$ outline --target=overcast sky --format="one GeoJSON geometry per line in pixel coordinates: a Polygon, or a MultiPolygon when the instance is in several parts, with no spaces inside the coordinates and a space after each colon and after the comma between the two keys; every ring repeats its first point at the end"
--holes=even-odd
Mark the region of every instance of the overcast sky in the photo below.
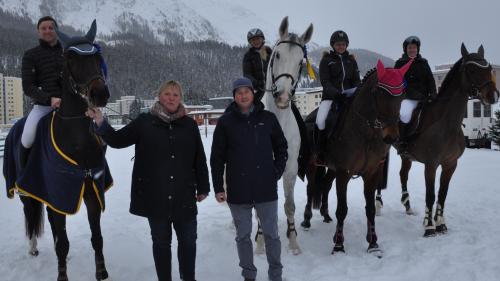
{"type": "MultiPolygon", "coordinates": [[[[422,41],[421,54],[428,59],[432,69],[436,64],[453,63],[460,58],[460,45],[463,41],[470,51],[476,51],[480,44],[484,45],[486,58],[494,64],[500,64],[500,1],[496,0],[380,0],[264,0],[233,0],[251,10],[278,28],[280,22],[284,15],[288,15],[291,29],[302,33],[311,21],[314,25],[315,30],[312,40],[321,45],[328,45],[331,33],[337,29],[341,29],[347,32],[350,39],[350,47],[368,49],[396,59],[402,55],[402,42],[408,35],[417,35],[422,41]]],[[[255,26],[260,25],[255,21],[255,26]]]]}

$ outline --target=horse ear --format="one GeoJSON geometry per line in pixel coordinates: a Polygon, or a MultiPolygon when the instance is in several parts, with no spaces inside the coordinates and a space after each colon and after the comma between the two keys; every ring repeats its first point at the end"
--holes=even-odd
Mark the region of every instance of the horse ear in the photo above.
{"type": "Polygon", "coordinates": [[[65,47],[66,46],[69,39],[69,36],[64,33],[57,28],[56,27],[55,31],[58,37],[58,39],[63,47],[65,47]]]}
{"type": "Polygon", "coordinates": [[[478,48],[478,53],[483,59],[484,57],[484,49],[483,45],[479,45],[481,46],[478,48]]]}
{"type": "Polygon", "coordinates": [[[288,37],[288,16],[284,17],[280,25],[279,30],[280,38],[283,40],[288,37]]]}
{"type": "Polygon", "coordinates": [[[465,57],[469,55],[469,53],[466,48],[463,42],[461,46],[461,51],[462,57],[465,57]]]}
{"type": "Polygon", "coordinates": [[[93,42],[95,38],[97,30],[96,24],[96,20],[94,19],[89,30],[85,36],[90,42],[93,42]]]}
{"type": "Polygon", "coordinates": [[[302,41],[304,45],[310,41],[312,37],[313,31],[313,24],[311,23],[307,29],[300,37],[301,43],[302,41]]]}
{"type": "Polygon", "coordinates": [[[381,60],[379,59],[377,62],[377,75],[379,82],[380,80],[383,76],[384,76],[386,71],[385,68],[385,67],[381,60]]]}
{"type": "Polygon", "coordinates": [[[403,76],[404,76],[409,69],[414,60],[412,59],[408,62],[405,65],[399,69],[400,74],[403,76]]]}

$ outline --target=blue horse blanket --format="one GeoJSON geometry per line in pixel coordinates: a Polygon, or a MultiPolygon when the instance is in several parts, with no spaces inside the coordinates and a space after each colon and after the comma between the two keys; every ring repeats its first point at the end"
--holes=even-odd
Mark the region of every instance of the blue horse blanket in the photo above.
{"type": "Polygon", "coordinates": [[[59,148],[52,132],[53,120],[56,112],[52,112],[43,117],[38,123],[36,138],[28,158],[25,169],[20,169],[19,152],[20,140],[26,117],[15,123],[9,132],[5,142],[4,159],[4,176],[6,180],[7,196],[13,198],[15,191],[40,201],[56,212],[66,215],[77,213],[82,202],[86,181],[92,184],[91,188],[95,193],[99,201],[102,212],[105,208],[104,192],[111,187],[113,181],[104,155],[101,165],[88,171],[79,166],[76,162],[62,152],[59,148]]]}

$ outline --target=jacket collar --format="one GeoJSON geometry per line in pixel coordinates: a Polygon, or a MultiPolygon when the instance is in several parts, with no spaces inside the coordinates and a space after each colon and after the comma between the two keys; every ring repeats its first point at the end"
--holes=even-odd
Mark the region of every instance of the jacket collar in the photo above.
{"type": "Polygon", "coordinates": [[[53,46],[50,46],[49,43],[41,39],[39,39],[39,44],[41,47],[48,48],[58,49],[62,49],[62,47],[58,39],[57,43],[53,46]]]}
{"type": "Polygon", "coordinates": [[[237,104],[233,101],[228,107],[228,108],[225,114],[229,114],[232,113],[239,117],[244,118],[254,116],[260,112],[264,110],[264,105],[260,100],[258,103],[254,104],[253,110],[247,115],[243,114],[239,109],[237,104]]]}

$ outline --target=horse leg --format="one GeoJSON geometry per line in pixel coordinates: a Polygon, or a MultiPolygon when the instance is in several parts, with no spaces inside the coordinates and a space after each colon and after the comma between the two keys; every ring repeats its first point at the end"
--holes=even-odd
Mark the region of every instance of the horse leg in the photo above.
{"type": "Polygon", "coordinates": [[[344,221],[348,211],[347,202],[347,186],[349,179],[349,174],[345,171],[337,171],[336,183],[337,203],[337,208],[336,212],[337,224],[335,233],[333,238],[334,246],[332,252],[334,254],[340,252],[345,252],[344,245],[344,238],[343,231],[344,221]]]}
{"type": "Polygon", "coordinates": [[[329,193],[331,189],[333,182],[335,178],[335,172],[332,170],[328,170],[322,182],[321,181],[322,193],[322,200],[321,204],[320,213],[323,217],[324,218],[323,222],[328,223],[332,222],[333,221],[329,214],[328,203],[329,193]]]}
{"type": "Polygon", "coordinates": [[[39,252],[37,248],[37,237],[40,237],[43,231],[44,216],[43,215],[43,204],[34,199],[26,196],[20,196],[20,200],[22,201],[23,205],[23,209],[25,217],[25,224],[26,234],[29,240],[29,254],[33,256],[38,256],[39,252]]]}
{"type": "Polygon", "coordinates": [[[408,176],[412,165],[412,161],[407,158],[401,157],[402,161],[402,165],[400,171],[400,176],[402,192],[401,202],[404,206],[406,211],[406,214],[411,215],[415,214],[411,207],[410,203],[409,194],[407,188],[408,176]]]}
{"type": "Polygon", "coordinates": [[[100,220],[101,214],[101,207],[97,195],[93,190],[91,182],[87,182],[84,194],[84,200],[87,210],[87,214],[91,232],[91,243],[93,248],[95,252],[95,258],[96,272],[95,274],[96,280],[104,280],[108,278],[108,273],[106,269],[105,264],[103,252],[103,238],[101,232],[100,220]]]}
{"type": "Polygon", "coordinates": [[[367,252],[374,255],[379,258],[383,257],[382,256],[382,252],[379,247],[377,243],[377,235],[375,229],[375,216],[376,212],[375,201],[375,194],[376,186],[379,182],[380,179],[379,168],[375,168],[378,169],[371,175],[364,178],[364,195],[366,204],[365,209],[367,220],[367,230],[366,239],[369,244],[367,252]]]}
{"type": "Polygon", "coordinates": [[[314,164],[310,164],[308,168],[306,176],[308,181],[307,186],[307,202],[304,211],[304,219],[301,223],[301,225],[307,232],[311,226],[310,220],[311,220],[313,214],[312,213],[312,208],[314,192],[314,187],[316,186],[317,182],[317,168],[314,164]]]}
{"type": "Polygon", "coordinates": [[[443,209],[444,211],[444,205],[449,187],[449,183],[457,165],[457,161],[456,159],[450,163],[446,163],[442,165],[442,170],[440,180],[440,185],[437,204],[436,211],[434,219],[436,224],[436,233],[443,234],[447,232],[447,227],[445,223],[444,214],[443,209]]]}
{"type": "Polygon", "coordinates": [[[69,243],[66,231],[66,216],[62,214],[56,212],[48,208],[49,223],[50,222],[53,233],[56,254],[58,259],[58,274],[57,281],[68,281],[67,273],[67,269],[66,260],[69,250],[69,243]]]}
{"type": "Polygon", "coordinates": [[[301,253],[301,250],[297,242],[297,232],[295,226],[294,215],[295,211],[294,192],[294,187],[297,177],[297,173],[291,173],[289,172],[284,174],[283,181],[285,200],[284,208],[287,219],[287,231],[286,233],[289,240],[289,248],[295,256],[301,253]]]}
{"type": "Polygon", "coordinates": [[[425,229],[424,237],[428,237],[436,235],[436,230],[432,215],[433,211],[433,205],[435,201],[435,178],[437,166],[436,165],[426,164],[425,167],[426,194],[426,202],[425,215],[423,224],[425,229]]]}

